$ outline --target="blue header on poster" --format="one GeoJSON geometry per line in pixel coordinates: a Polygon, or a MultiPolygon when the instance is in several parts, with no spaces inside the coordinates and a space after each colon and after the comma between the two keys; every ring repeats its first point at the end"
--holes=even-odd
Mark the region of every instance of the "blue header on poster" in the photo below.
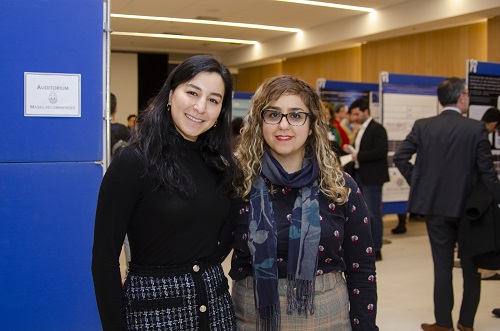
{"type": "Polygon", "coordinates": [[[254,93],[252,92],[234,92],[233,95],[233,99],[251,99],[254,93]]]}
{"type": "Polygon", "coordinates": [[[440,82],[444,80],[447,77],[431,76],[410,75],[400,74],[395,74],[389,73],[387,81],[382,82],[383,87],[388,84],[395,85],[404,85],[427,86],[438,86],[440,82]]]}
{"type": "Polygon", "coordinates": [[[428,85],[430,86],[422,85],[404,85],[386,84],[383,88],[384,93],[400,94],[404,94],[427,95],[436,95],[436,85],[428,85]]]}
{"type": "Polygon", "coordinates": [[[361,83],[357,82],[335,81],[331,81],[327,80],[324,87],[321,88],[324,90],[347,91],[379,91],[379,85],[374,83],[361,83]]]}
{"type": "Polygon", "coordinates": [[[476,70],[472,73],[481,74],[495,76],[500,76],[500,63],[484,62],[478,62],[477,65],[476,70]]]}

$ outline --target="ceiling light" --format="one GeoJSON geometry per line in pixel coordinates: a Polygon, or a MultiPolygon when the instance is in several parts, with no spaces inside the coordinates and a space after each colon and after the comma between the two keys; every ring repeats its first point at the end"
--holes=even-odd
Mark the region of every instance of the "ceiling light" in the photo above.
{"type": "Polygon", "coordinates": [[[317,1],[297,0],[274,0],[277,1],[293,3],[308,5],[320,6],[333,8],[350,10],[368,12],[375,12],[375,9],[366,7],[353,6],[340,4],[330,3],[321,2],[317,1]]]}
{"type": "Polygon", "coordinates": [[[190,36],[167,34],[140,33],[134,32],[121,32],[113,31],[111,36],[130,36],[143,37],[162,38],[169,39],[192,40],[199,41],[218,42],[225,43],[248,44],[258,44],[258,41],[246,40],[231,39],[223,38],[214,38],[206,37],[190,36]]]}
{"type": "Polygon", "coordinates": [[[116,18],[134,19],[143,20],[159,21],[176,22],[182,23],[201,24],[227,26],[245,28],[257,29],[278,31],[289,32],[300,32],[300,29],[283,27],[271,26],[254,24],[250,24],[230,22],[224,22],[208,20],[192,19],[186,19],[165,17],[147,16],[138,15],[116,14],[110,14],[111,17],[116,18]]]}

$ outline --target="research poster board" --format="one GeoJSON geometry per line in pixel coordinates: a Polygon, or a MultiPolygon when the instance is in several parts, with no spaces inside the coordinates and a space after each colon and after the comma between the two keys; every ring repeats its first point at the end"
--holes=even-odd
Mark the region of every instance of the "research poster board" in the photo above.
{"type": "Polygon", "coordinates": [[[232,119],[240,117],[243,118],[247,115],[251,105],[251,99],[254,93],[248,92],[234,92],[233,95],[233,99],[232,106],[233,104],[232,115],[232,119]]]}
{"type": "Polygon", "coordinates": [[[400,172],[395,166],[393,160],[394,153],[411,130],[415,121],[419,119],[437,115],[440,109],[436,91],[438,85],[445,77],[410,75],[397,74],[385,72],[381,72],[379,85],[381,102],[380,103],[381,122],[388,134],[389,146],[388,160],[390,181],[383,186],[383,201],[385,205],[384,213],[405,213],[410,187],[400,172]]]}
{"type": "MultiPolygon", "coordinates": [[[[382,89],[380,84],[370,83],[359,83],[336,81],[330,81],[322,79],[317,79],[317,86],[322,99],[334,103],[339,101],[348,105],[358,98],[362,97],[369,99],[371,114],[377,122],[382,123],[387,119],[393,126],[388,132],[393,130],[393,135],[405,138],[414,122],[414,119],[424,117],[431,113],[435,115],[437,111],[435,97],[433,102],[432,113],[429,109],[430,101],[426,98],[430,93],[430,88],[422,89],[424,98],[416,100],[416,102],[410,101],[413,105],[412,107],[405,103],[404,98],[410,97],[412,99],[420,95],[416,91],[415,87],[409,85],[411,80],[399,80],[403,77],[396,75],[392,85],[387,80],[382,89]],[[388,114],[382,109],[381,104],[383,92],[387,93],[385,102],[388,108],[388,114]],[[412,119],[407,118],[409,112],[412,119]],[[406,114],[401,111],[405,108],[406,114]]],[[[391,181],[387,183],[383,186],[383,201],[382,208],[384,214],[406,213],[406,200],[408,199],[409,187],[404,178],[393,164],[392,159],[395,149],[388,155],[389,171],[391,181]]]]}
{"type": "Polygon", "coordinates": [[[321,99],[330,103],[343,103],[348,107],[354,101],[359,98],[369,99],[371,115],[376,121],[380,122],[379,101],[378,91],[379,89],[378,84],[372,83],[349,82],[341,81],[327,80],[323,78],[319,78],[316,83],[318,92],[320,93],[321,99]]]}
{"type": "MultiPolygon", "coordinates": [[[[491,107],[495,107],[500,109],[500,63],[482,62],[472,59],[468,59],[466,64],[467,68],[467,84],[470,98],[469,117],[475,119],[480,120],[487,109],[491,107]]],[[[496,131],[489,135],[495,167],[500,179],[500,132],[496,131]]]]}

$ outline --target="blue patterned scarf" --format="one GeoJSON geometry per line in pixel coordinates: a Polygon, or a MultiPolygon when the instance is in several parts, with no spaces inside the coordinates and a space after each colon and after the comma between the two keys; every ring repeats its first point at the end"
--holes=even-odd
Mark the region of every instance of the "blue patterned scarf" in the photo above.
{"type": "Polygon", "coordinates": [[[280,308],[278,290],[277,244],[277,228],[268,189],[264,177],[274,185],[299,189],[291,215],[290,224],[287,269],[287,314],[292,314],[296,309],[299,314],[314,314],[314,282],[317,268],[318,252],[321,231],[320,226],[317,177],[320,172],[315,158],[307,154],[304,160],[302,169],[289,175],[274,157],[266,150],[262,162],[262,175],[253,182],[250,194],[249,229],[249,237],[248,244],[252,257],[255,303],[259,313],[259,320],[257,324],[257,329],[266,330],[280,330],[280,308]]]}

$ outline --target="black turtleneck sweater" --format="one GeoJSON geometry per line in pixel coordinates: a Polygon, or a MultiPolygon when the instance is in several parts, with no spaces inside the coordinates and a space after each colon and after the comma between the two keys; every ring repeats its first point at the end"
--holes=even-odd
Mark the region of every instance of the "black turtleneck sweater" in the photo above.
{"type": "Polygon", "coordinates": [[[229,214],[230,203],[229,198],[216,192],[216,176],[202,160],[198,143],[185,141],[186,153],[183,164],[188,169],[194,180],[196,192],[192,199],[187,199],[177,192],[161,191],[157,189],[158,183],[144,173],[140,158],[129,148],[124,149],[114,157],[101,183],[96,213],[92,268],[96,297],[102,324],[104,330],[125,330],[125,312],[119,264],[119,258],[125,234],[128,234],[131,252],[131,260],[134,264],[152,266],[179,265],[217,257],[218,242],[220,231],[229,214]]]}

